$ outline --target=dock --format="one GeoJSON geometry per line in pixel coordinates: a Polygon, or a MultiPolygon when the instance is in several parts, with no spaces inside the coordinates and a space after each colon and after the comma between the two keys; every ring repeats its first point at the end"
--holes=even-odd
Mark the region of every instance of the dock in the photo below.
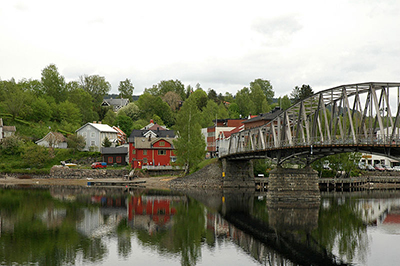
{"type": "Polygon", "coordinates": [[[146,181],[142,181],[126,180],[92,180],[87,182],[87,186],[106,187],[136,187],[141,185],[142,184],[146,183],[146,181]]]}

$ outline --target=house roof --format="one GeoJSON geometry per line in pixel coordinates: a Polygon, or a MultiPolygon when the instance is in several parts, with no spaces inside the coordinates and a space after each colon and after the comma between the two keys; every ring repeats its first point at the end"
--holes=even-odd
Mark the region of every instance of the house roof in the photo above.
{"type": "Polygon", "coordinates": [[[125,106],[129,103],[129,99],[120,98],[114,99],[110,98],[112,99],[104,99],[102,105],[102,106],[106,105],[113,106],[125,106]]]}
{"type": "Polygon", "coordinates": [[[126,147],[102,147],[100,151],[102,155],[103,154],[127,154],[128,152],[128,148],[126,147]]]}
{"type": "Polygon", "coordinates": [[[16,127],[14,126],[3,126],[2,129],[3,127],[3,132],[16,132],[16,127]]]}
{"type": "Polygon", "coordinates": [[[260,115],[244,121],[241,123],[249,123],[258,121],[263,120],[270,121],[274,119],[280,114],[284,111],[280,109],[275,109],[268,113],[266,113],[260,114],[260,115]]]}
{"type": "Polygon", "coordinates": [[[117,133],[117,131],[108,125],[106,124],[89,123],[87,123],[75,131],[77,132],[89,125],[93,127],[99,131],[102,132],[106,132],[117,133]]]}
{"type": "MultiPolygon", "coordinates": [[[[155,131],[151,130],[154,136],[161,138],[175,138],[175,131],[173,130],[163,130],[155,131]]],[[[134,138],[137,137],[144,137],[146,133],[148,133],[150,130],[133,130],[130,135],[129,138],[129,142],[134,142],[134,138]]]]}
{"type": "Polygon", "coordinates": [[[159,147],[156,149],[173,149],[173,146],[172,139],[162,138],[154,138],[140,137],[136,137],[135,140],[135,149],[149,149],[153,148],[154,143],[159,142],[157,141],[163,140],[171,144],[171,147],[159,147]]]}
{"type": "Polygon", "coordinates": [[[119,128],[115,126],[111,127],[117,131],[117,133],[118,133],[125,136],[127,135],[119,128]]]}
{"type": "Polygon", "coordinates": [[[47,134],[41,139],[35,142],[36,144],[42,142],[42,141],[46,141],[51,138],[53,138],[54,142],[58,143],[65,142],[66,140],[66,139],[62,133],[58,132],[50,132],[47,134]]]}

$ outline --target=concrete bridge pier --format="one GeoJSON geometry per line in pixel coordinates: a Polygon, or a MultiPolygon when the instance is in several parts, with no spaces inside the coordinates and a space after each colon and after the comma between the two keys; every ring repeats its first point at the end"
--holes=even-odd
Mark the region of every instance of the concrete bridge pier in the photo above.
{"type": "Polygon", "coordinates": [[[301,169],[287,169],[278,167],[269,173],[269,178],[267,198],[267,202],[268,206],[273,208],[278,207],[278,208],[291,207],[295,203],[296,206],[303,205],[303,207],[319,207],[320,199],[320,193],[318,179],[318,173],[310,167],[308,167],[301,169]]]}
{"type": "Polygon", "coordinates": [[[253,161],[251,160],[228,160],[224,158],[222,160],[222,179],[223,187],[240,187],[244,188],[249,187],[254,188],[255,186],[254,180],[253,161]]]}

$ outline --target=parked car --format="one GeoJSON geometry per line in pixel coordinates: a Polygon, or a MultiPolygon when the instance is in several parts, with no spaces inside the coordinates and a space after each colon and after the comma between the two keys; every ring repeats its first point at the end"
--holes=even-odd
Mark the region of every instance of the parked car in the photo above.
{"type": "Polygon", "coordinates": [[[375,169],[372,165],[368,164],[366,167],[368,171],[375,171],[375,169]]]}
{"type": "Polygon", "coordinates": [[[359,163],[358,166],[359,169],[362,170],[367,170],[367,168],[363,163],[359,163]]]}
{"type": "Polygon", "coordinates": [[[400,171],[400,166],[394,166],[393,169],[395,171],[400,171]]]}
{"type": "Polygon", "coordinates": [[[107,163],[105,162],[96,162],[92,163],[91,167],[92,169],[105,168],[107,167],[107,163]]]}
{"type": "Polygon", "coordinates": [[[381,171],[385,171],[385,169],[382,165],[378,164],[376,164],[374,168],[375,168],[375,170],[381,171]]]}

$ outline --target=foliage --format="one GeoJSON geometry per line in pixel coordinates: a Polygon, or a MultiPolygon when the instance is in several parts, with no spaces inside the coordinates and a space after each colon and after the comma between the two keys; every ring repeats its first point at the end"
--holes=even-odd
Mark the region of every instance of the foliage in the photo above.
{"type": "Polygon", "coordinates": [[[314,93],[311,87],[308,85],[303,84],[301,87],[296,86],[293,90],[290,95],[290,99],[292,103],[293,104],[294,104],[310,96],[314,93]]]}
{"type": "Polygon", "coordinates": [[[21,149],[24,143],[21,138],[15,135],[12,135],[12,136],[5,138],[1,139],[0,144],[0,152],[1,154],[12,155],[17,155],[21,154],[21,149]]]}
{"type": "Polygon", "coordinates": [[[162,101],[161,97],[152,95],[148,93],[144,93],[138,98],[137,104],[140,110],[140,118],[148,121],[152,118],[154,114],[158,115],[164,122],[168,127],[172,126],[175,122],[175,118],[168,104],[162,101]]]}
{"type": "Polygon", "coordinates": [[[153,85],[153,87],[149,89],[145,89],[145,92],[152,94],[154,96],[162,96],[168,93],[169,92],[173,92],[179,95],[181,99],[185,99],[186,97],[184,86],[179,80],[169,80],[165,81],[165,80],[157,84],[158,85],[153,85]]]}
{"type": "Polygon", "coordinates": [[[288,96],[286,95],[284,96],[279,98],[278,103],[279,101],[279,106],[282,110],[286,110],[287,109],[291,106],[291,102],[288,96]]]}
{"type": "Polygon", "coordinates": [[[140,112],[139,107],[134,103],[129,103],[129,104],[119,109],[117,114],[118,116],[120,112],[124,112],[124,114],[131,118],[133,120],[137,120],[139,116],[140,112]]]}
{"type": "Polygon", "coordinates": [[[202,161],[205,155],[205,149],[206,145],[201,131],[200,118],[200,113],[197,107],[196,100],[192,95],[183,105],[180,112],[178,113],[177,122],[175,128],[177,131],[178,139],[174,141],[174,145],[176,149],[177,159],[177,163],[185,166],[185,172],[187,173],[201,161],[202,161]]]}
{"type": "Polygon", "coordinates": [[[93,76],[83,75],[85,76],[80,76],[79,84],[82,89],[87,92],[91,95],[94,101],[94,105],[99,107],[103,100],[103,98],[111,89],[111,85],[105,78],[98,75],[91,75],[93,76]]]}
{"type": "Polygon", "coordinates": [[[269,175],[269,171],[273,168],[273,164],[271,160],[269,159],[257,159],[253,161],[254,174],[257,176],[259,174],[264,174],[264,176],[268,176],[269,175]]]}
{"type": "Polygon", "coordinates": [[[109,126],[113,126],[115,124],[116,116],[115,112],[112,110],[108,110],[102,121],[103,124],[108,124],[109,126]]]}
{"type": "Polygon", "coordinates": [[[55,102],[57,103],[65,101],[67,98],[67,90],[66,86],[65,79],[58,71],[58,68],[53,64],[48,65],[50,66],[45,67],[42,71],[42,75],[41,80],[44,94],[45,94],[53,98],[54,98],[55,102]]]}
{"type": "Polygon", "coordinates": [[[111,147],[111,143],[112,144],[108,138],[107,136],[106,136],[103,141],[102,144],[103,147],[111,147]]]}
{"type": "Polygon", "coordinates": [[[269,80],[265,80],[258,78],[260,79],[256,79],[252,82],[250,82],[250,87],[251,91],[261,89],[261,90],[266,98],[269,105],[270,103],[271,105],[274,94],[273,88],[269,80]]]}
{"type": "Polygon", "coordinates": [[[175,92],[171,91],[170,91],[165,94],[166,95],[161,96],[163,101],[167,103],[170,107],[173,112],[175,112],[179,110],[179,107],[181,103],[182,99],[180,95],[175,92]]]}
{"type": "Polygon", "coordinates": [[[125,115],[117,115],[115,122],[114,122],[116,126],[118,126],[125,134],[129,135],[132,129],[133,123],[132,119],[129,117],[125,115]]]}
{"type": "Polygon", "coordinates": [[[201,112],[205,106],[206,107],[208,100],[206,92],[200,88],[198,88],[191,94],[190,98],[193,98],[195,101],[197,107],[201,112]]]}
{"type": "Polygon", "coordinates": [[[129,101],[130,101],[134,100],[132,99],[134,88],[134,87],[130,79],[126,78],[124,81],[120,81],[120,82],[118,89],[119,93],[120,91],[120,95],[122,98],[129,99],[129,101]]]}
{"type": "Polygon", "coordinates": [[[72,134],[68,136],[67,135],[67,140],[68,148],[74,151],[74,152],[82,150],[85,146],[86,145],[86,141],[84,137],[80,135],[76,134],[72,134]]]}
{"type": "Polygon", "coordinates": [[[50,159],[49,154],[49,149],[43,146],[31,143],[30,145],[25,146],[24,150],[23,148],[22,158],[25,163],[31,167],[40,168],[44,166],[50,159]]]}
{"type": "Polygon", "coordinates": [[[250,90],[246,87],[241,90],[237,92],[235,99],[235,103],[236,103],[239,109],[239,114],[243,116],[241,117],[246,117],[255,109],[254,104],[251,99],[250,96],[250,90]]]}

